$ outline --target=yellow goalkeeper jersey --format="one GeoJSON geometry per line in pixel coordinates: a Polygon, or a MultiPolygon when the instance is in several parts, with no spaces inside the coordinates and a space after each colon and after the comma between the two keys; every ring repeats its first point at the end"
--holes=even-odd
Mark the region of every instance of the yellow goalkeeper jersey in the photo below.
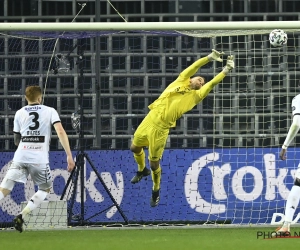
{"type": "Polygon", "coordinates": [[[154,102],[147,107],[150,109],[149,115],[154,123],[159,124],[163,123],[164,127],[168,127],[168,128],[176,126],[176,120],[180,118],[183,114],[190,110],[196,105],[204,99],[213,88],[216,85],[223,80],[226,75],[222,72],[215,76],[212,80],[208,82],[198,90],[190,89],[190,77],[194,75],[198,70],[201,67],[209,62],[210,62],[207,56],[198,60],[191,65],[183,71],[180,74],[176,80],[170,84],[154,102]]]}

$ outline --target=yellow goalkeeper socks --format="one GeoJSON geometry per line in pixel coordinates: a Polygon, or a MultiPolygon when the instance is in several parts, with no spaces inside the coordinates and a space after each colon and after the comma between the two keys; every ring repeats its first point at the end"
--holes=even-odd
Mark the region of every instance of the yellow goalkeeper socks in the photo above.
{"type": "Polygon", "coordinates": [[[151,174],[153,182],[153,191],[156,191],[160,189],[161,175],[161,167],[159,166],[155,171],[151,171],[151,174]]]}
{"type": "Polygon", "coordinates": [[[138,171],[143,171],[143,168],[144,170],[146,164],[145,161],[145,154],[143,148],[142,150],[139,154],[135,154],[134,152],[134,158],[138,165],[138,171]]]}

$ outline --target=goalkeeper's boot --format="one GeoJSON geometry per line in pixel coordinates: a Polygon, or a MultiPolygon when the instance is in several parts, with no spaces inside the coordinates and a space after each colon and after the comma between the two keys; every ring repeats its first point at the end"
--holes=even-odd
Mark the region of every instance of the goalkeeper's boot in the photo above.
{"type": "Polygon", "coordinates": [[[161,190],[153,191],[152,189],[152,196],[150,200],[150,206],[153,207],[157,206],[159,203],[160,199],[159,192],[161,190]]]}
{"type": "Polygon", "coordinates": [[[22,217],[22,214],[20,214],[16,216],[13,221],[14,225],[14,228],[21,233],[24,231],[23,225],[24,223],[24,221],[22,217]]]}
{"type": "Polygon", "coordinates": [[[287,237],[291,236],[290,232],[288,227],[277,227],[279,228],[275,229],[275,233],[272,233],[272,237],[287,237]]]}
{"type": "Polygon", "coordinates": [[[144,171],[137,171],[136,175],[131,179],[131,183],[134,184],[139,182],[139,180],[140,182],[142,178],[147,176],[151,174],[151,171],[147,168],[146,167],[142,170],[144,171]]]}

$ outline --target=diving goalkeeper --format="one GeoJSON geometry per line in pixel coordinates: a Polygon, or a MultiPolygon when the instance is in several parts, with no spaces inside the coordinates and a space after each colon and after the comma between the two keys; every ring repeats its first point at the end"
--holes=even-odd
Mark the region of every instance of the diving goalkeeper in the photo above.
{"type": "Polygon", "coordinates": [[[226,75],[234,68],[233,56],[228,56],[226,65],[221,72],[210,81],[206,83],[204,78],[200,76],[192,77],[201,67],[214,60],[221,62],[223,61],[221,57],[224,53],[212,49],[212,53],[205,57],[199,59],[179,74],[177,79],[168,86],[158,98],[149,107],[150,111],[139,126],[134,134],[133,142],[130,149],[133,153],[134,158],[138,166],[138,170],[136,174],[131,180],[133,184],[138,183],[142,178],[151,174],[153,182],[152,195],[150,201],[150,206],[154,207],[158,205],[160,199],[159,195],[161,178],[161,173],[160,160],[163,154],[164,149],[169,132],[169,129],[176,126],[176,120],[203,100],[216,85],[221,82],[226,75]],[[152,171],[146,168],[145,155],[143,147],[148,147],[149,154],[148,157],[150,165],[152,171]]]}

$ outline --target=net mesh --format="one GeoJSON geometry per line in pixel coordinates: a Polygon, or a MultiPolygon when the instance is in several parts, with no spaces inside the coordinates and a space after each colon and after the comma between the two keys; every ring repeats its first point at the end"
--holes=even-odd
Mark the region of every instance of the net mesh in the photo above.
{"type": "MultiPolygon", "coordinates": [[[[284,140],[291,121],[291,100],[298,92],[299,64],[299,30],[288,30],[288,45],[278,48],[271,47],[268,41],[269,30],[259,31],[214,31],[210,33],[198,31],[178,31],[86,32],[18,32],[0,35],[0,79],[1,93],[0,98],[1,112],[0,116],[2,159],[3,166],[11,160],[15,149],[12,132],[14,113],[25,104],[24,93],[26,86],[38,84],[45,89],[44,104],[58,109],[64,127],[70,137],[71,148],[76,153],[82,146],[91,158],[91,162],[84,161],[84,171],[71,178],[65,169],[65,156],[54,132],[51,141],[50,164],[53,168],[54,178],[53,190],[48,198],[50,202],[58,201],[69,178],[70,184],[64,197],[68,206],[62,225],[66,223],[123,223],[124,219],[115,206],[110,208],[112,201],[96,173],[98,172],[131,223],[231,223],[235,224],[256,223],[270,223],[274,213],[282,213],[288,192],[292,185],[298,158],[296,153],[297,137],[289,149],[289,159],[286,163],[277,161],[280,146],[284,140]],[[162,179],[161,204],[165,209],[151,210],[149,205],[151,178],[137,186],[131,186],[130,181],[136,170],[132,154],[128,150],[134,132],[147,113],[148,107],[172,81],[176,79],[179,73],[197,59],[210,53],[213,48],[235,56],[236,69],[200,103],[178,121],[176,128],[171,129],[162,161],[163,175],[162,179]],[[80,123],[83,136],[81,140],[76,122],[82,111],[84,115],[80,123]],[[85,184],[83,192],[81,188],[81,174],[85,184]],[[98,56],[96,48],[97,42],[99,46],[98,56]]],[[[9,198],[0,202],[2,212],[0,219],[4,226],[8,225],[17,211],[21,209],[21,202],[29,199],[34,192],[34,186],[23,188],[18,185],[9,198]]],[[[209,80],[223,69],[224,63],[213,62],[201,68],[197,74],[209,80]]],[[[31,226],[51,223],[45,219],[43,223],[35,216],[31,216],[35,221],[31,226]]],[[[2,168],[0,177],[4,177],[6,167],[2,168]]],[[[56,206],[64,208],[64,203],[56,206]]]]}
{"type": "MultiPolygon", "coordinates": [[[[219,30],[214,30],[189,30],[183,31],[185,30],[176,31],[181,34],[196,37],[218,37],[223,36],[221,37],[232,36],[238,36],[245,35],[243,36],[250,35],[263,35],[268,34],[272,31],[269,29],[239,29],[223,30],[225,29],[219,30]]],[[[299,29],[285,29],[286,32],[292,32],[290,33],[298,32],[300,31],[299,29]]]]}

